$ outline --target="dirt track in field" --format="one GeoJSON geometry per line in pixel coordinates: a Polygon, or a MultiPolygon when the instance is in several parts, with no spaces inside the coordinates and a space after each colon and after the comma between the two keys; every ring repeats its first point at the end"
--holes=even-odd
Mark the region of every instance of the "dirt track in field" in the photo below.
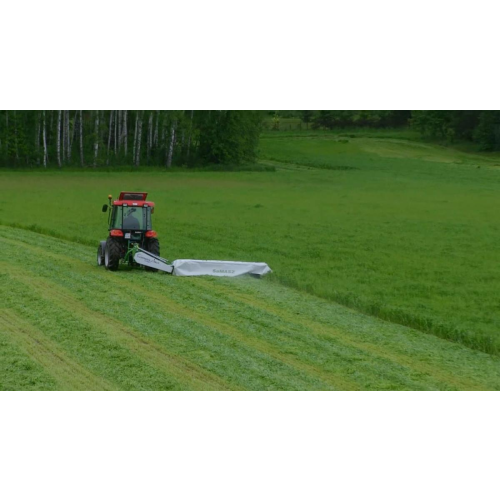
{"type": "Polygon", "coordinates": [[[89,390],[127,389],[132,390],[296,390],[431,389],[486,390],[500,388],[500,360],[429,335],[363,315],[337,305],[262,279],[242,278],[181,278],[126,269],[112,273],[96,266],[93,248],[17,229],[2,227],[0,239],[2,246],[0,276],[3,282],[0,321],[0,340],[10,348],[0,355],[0,366],[8,367],[8,376],[0,371],[0,389],[25,388],[23,378],[32,377],[31,388],[37,389],[38,380],[48,380],[58,389],[89,390]]]}

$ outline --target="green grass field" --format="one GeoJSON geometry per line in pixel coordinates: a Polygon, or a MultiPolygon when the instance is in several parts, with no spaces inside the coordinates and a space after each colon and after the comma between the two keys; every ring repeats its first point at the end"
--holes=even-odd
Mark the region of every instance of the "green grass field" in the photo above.
{"type": "Polygon", "coordinates": [[[0,333],[0,389],[131,390],[235,390],[242,389],[265,390],[453,389],[468,390],[500,389],[500,363],[498,358],[410,329],[379,320],[266,279],[178,278],[136,270],[111,273],[95,265],[94,253],[90,247],[22,230],[2,227],[0,333]]]}
{"type": "Polygon", "coordinates": [[[492,155],[471,154],[394,137],[364,137],[359,133],[341,135],[307,131],[302,133],[267,133],[260,144],[260,164],[277,167],[275,172],[81,172],[0,172],[0,222],[2,227],[2,281],[1,388],[252,389],[494,389],[500,388],[499,248],[500,230],[498,226],[500,159],[492,155]],[[162,244],[162,255],[168,258],[198,258],[266,261],[275,272],[261,280],[246,279],[180,278],[126,270],[113,274],[94,266],[96,243],[105,238],[107,217],[99,211],[109,192],[116,196],[121,189],[146,190],[158,206],[153,220],[162,244]]]}

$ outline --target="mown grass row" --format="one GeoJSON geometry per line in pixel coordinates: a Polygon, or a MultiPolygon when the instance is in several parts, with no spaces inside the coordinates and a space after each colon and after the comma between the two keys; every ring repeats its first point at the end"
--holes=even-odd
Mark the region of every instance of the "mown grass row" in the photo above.
{"type": "Polygon", "coordinates": [[[412,330],[371,318],[301,292],[297,292],[267,280],[198,278],[186,279],[134,270],[111,273],[95,266],[93,253],[88,247],[16,229],[2,227],[0,242],[5,250],[1,256],[3,321],[0,325],[0,342],[7,348],[0,350],[0,387],[4,389],[28,388],[39,389],[192,389],[232,390],[243,389],[317,390],[334,389],[500,389],[500,360],[412,330]]]}

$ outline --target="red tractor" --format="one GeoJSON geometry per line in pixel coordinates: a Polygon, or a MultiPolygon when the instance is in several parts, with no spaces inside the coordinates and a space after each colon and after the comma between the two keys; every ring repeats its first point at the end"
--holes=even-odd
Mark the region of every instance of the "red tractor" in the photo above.
{"type": "MultiPolygon", "coordinates": [[[[110,204],[103,204],[102,212],[107,212],[110,207],[108,219],[109,235],[106,241],[101,241],[97,250],[97,264],[100,266],[104,265],[108,270],[114,271],[118,269],[120,261],[132,265],[137,265],[134,259],[134,250],[139,248],[154,256],[160,256],[160,246],[156,232],[152,230],[152,223],[151,216],[154,211],[154,202],[146,201],[147,193],[141,192],[121,192],[118,200],[111,201],[112,195],[108,196],[110,204]]],[[[145,267],[153,272],[158,269],[145,267]]]]}

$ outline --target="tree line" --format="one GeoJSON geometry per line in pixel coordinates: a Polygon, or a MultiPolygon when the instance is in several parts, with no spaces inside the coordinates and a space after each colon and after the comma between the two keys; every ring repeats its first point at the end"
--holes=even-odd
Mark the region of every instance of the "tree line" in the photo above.
{"type": "Polygon", "coordinates": [[[496,151],[500,150],[500,111],[412,111],[411,125],[426,137],[437,138],[446,140],[452,143],[458,140],[470,141],[479,145],[482,150],[489,151],[496,151]]]}
{"type": "Polygon", "coordinates": [[[38,165],[43,167],[86,166],[98,167],[120,165],[131,165],[137,167],[144,165],[163,166],[168,169],[174,165],[192,166],[201,163],[239,163],[253,160],[256,153],[263,113],[256,111],[218,111],[84,110],[45,110],[39,111],[0,111],[0,166],[9,167],[38,165]]]}
{"type": "Polygon", "coordinates": [[[325,111],[286,111],[272,112],[271,116],[287,118],[293,117],[300,118],[308,127],[320,129],[331,129],[361,127],[381,128],[396,127],[410,127],[418,131],[425,138],[443,140],[449,143],[460,141],[469,141],[477,144],[480,149],[488,151],[500,150],[500,111],[453,111],[431,110],[409,111],[381,111],[373,110],[367,111],[327,110],[325,111]]]}
{"type": "MultiPolygon", "coordinates": [[[[0,111],[0,167],[39,166],[43,167],[88,166],[97,168],[105,166],[139,166],[144,165],[169,167],[214,164],[237,164],[253,160],[256,155],[264,112],[256,111],[217,111],[93,110],[43,110],[39,111],[0,111]]],[[[327,111],[304,111],[267,111],[279,125],[279,116],[299,118],[308,127],[322,129],[362,127],[382,128],[391,127],[411,127],[420,132],[423,137],[442,140],[452,143],[456,141],[471,141],[484,150],[500,150],[500,111],[327,111]]]]}

